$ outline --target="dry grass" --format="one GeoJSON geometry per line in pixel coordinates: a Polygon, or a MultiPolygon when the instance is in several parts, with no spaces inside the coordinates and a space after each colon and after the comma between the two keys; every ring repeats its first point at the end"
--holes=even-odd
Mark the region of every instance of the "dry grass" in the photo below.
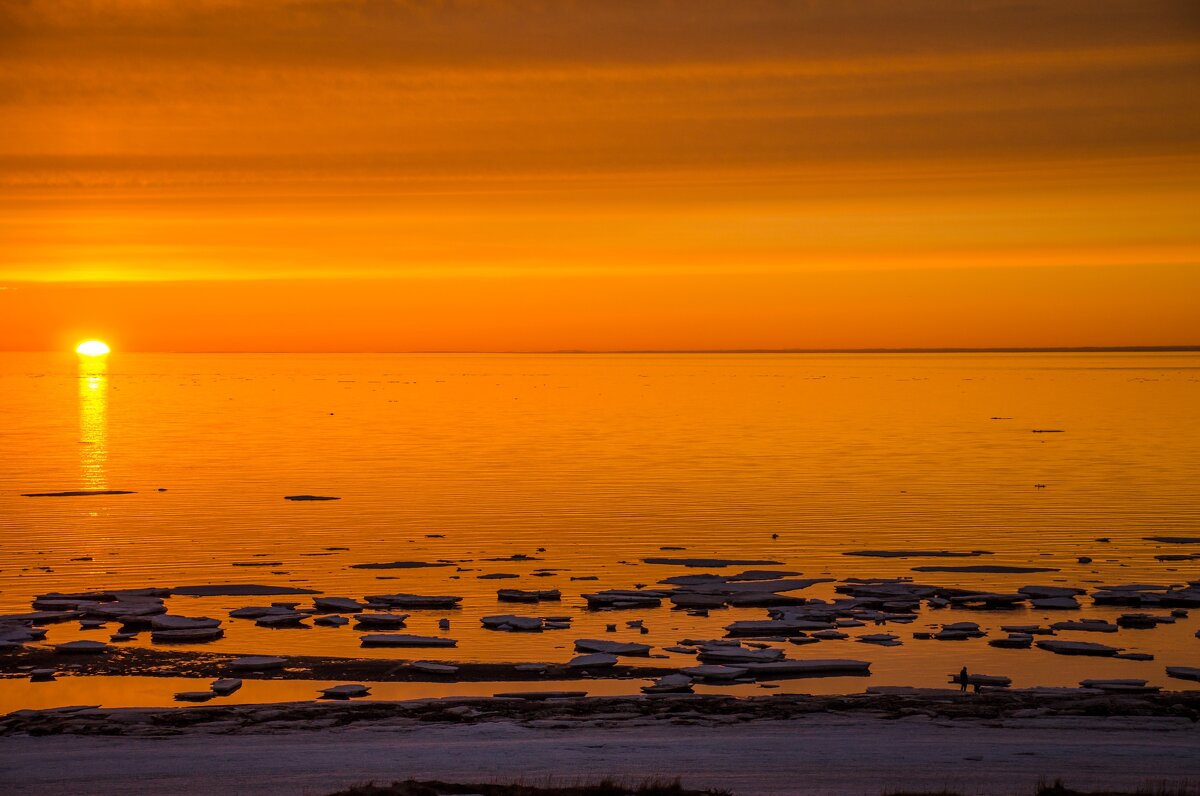
{"type": "MultiPolygon", "coordinates": [[[[1061,779],[1056,779],[1053,783],[1039,782],[1032,792],[1033,796],[1200,796],[1200,784],[1185,783],[1181,784],[1151,784],[1140,787],[1135,790],[1122,790],[1118,791],[1106,790],[1097,791],[1073,789],[1064,785],[1061,779]]],[[[942,790],[943,791],[889,791],[883,796],[966,796],[958,792],[942,790]]],[[[1018,792],[1014,791],[1014,796],[1019,796],[1018,792]]]]}
{"type": "Polygon", "coordinates": [[[1051,784],[1040,783],[1034,796],[1200,796],[1200,784],[1185,783],[1181,784],[1168,784],[1162,783],[1143,786],[1131,791],[1127,790],[1117,791],[1104,790],[1100,791],[1078,790],[1065,786],[1060,779],[1051,784]]]}
{"type": "Polygon", "coordinates": [[[626,784],[606,779],[594,784],[579,784],[560,786],[536,786],[518,783],[508,784],[487,783],[481,784],[468,784],[410,780],[383,785],[369,784],[338,792],[329,796],[450,796],[454,794],[478,794],[482,796],[732,796],[729,792],[717,790],[692,790],[683,788],[678,780],[647,780],[635,785],[626,784]]]}
{"type": "MultiPolygon", "coordinates": [[[[606,779],[593,784],[533,785],[522,783],[450,783],[438,781],[405,780],[385,785],[368,784],[341,791],[329,796],[452,796],[470,794],[482,796],[733,796],[728,791],[684,789],[678,780],[646,780],[636,785],[606,779]]],[[[1039,782],[1031,792],[1033,796],[1200,796],[1200,784],[1149,784],[1133,790],[1109,791],[1078,790],[1068,787],[1059,779],[1051,783],[1039,782]]],[[[900,791],[888,791],[884,796],[966,796],[954,791],[900,791]]],[[[1021,796],[1020,792],[1014,791],[1014,796],[1021,796]]]]}

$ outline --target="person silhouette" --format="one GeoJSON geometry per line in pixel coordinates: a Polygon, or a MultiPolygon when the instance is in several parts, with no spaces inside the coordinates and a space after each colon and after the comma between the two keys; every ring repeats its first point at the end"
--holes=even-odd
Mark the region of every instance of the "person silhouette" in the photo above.
{"type": "Polygon", "coordinates": [[[969,683],[969,674],[966,666],[963,666],[957,678],[961,688],[961,691],[965,693],[969,683]]]}

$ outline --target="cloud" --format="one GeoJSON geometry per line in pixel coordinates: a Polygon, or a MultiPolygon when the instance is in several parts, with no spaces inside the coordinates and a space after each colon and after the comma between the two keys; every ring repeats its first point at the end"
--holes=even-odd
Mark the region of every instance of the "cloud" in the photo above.
{"type": "Polygon", "coordinates": [[[813,273],[911,272],[921,268],[1187,268],[1200,262],[1200,241],[1189,211],[1200,202],[1200,119],[1193,99],[1200,76],[1199,15],[1193,2],[1086,0],[1052,2],[683,0],[414,2],[291,0],[33,0],[0,7],[0,279],[37,281],[303,278],[504,280],[622,278],[726,280],[732,296],[752,273],[786,280],[813,273]]]}

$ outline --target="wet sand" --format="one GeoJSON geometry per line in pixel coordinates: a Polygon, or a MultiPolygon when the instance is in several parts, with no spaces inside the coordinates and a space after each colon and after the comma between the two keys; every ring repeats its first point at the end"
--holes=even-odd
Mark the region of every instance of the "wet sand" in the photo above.
{"type": "Polygon", "coordinates": [[[548,723],[561,728],[595,727],[612,721],[719,725],[791,719],[809,714],[860,714],[899,719],[921,716],[931,719],[983,719],[996,721],[1048,717],[1134,717],[1157,718],[1200,727],[1200,691],[1108,694],[1090,689],[1019,689],[985,688],[976,694],[957,690],[875,687],[863,693],[838,695],[779,694],[751,697],[708,694],[667,694],[581,697],[515,683],[490,697],[454,697],[388,701],[312,700],[262,704],[210,704],[192,707],[111,708],[91,706],[15,711],[0,718],[0,736],[53,734],[169,736],[198,733],[251,734],[262,732],[317,730],[355,725],[396,726],[512,720],[536,726],[548,723]]]}
{"type": "MultiPolygon", "coordinates": [[[[353,680],[377,682],[522,681],[587,679],[592,675],[581,669],[572,669],[563,664],[542,664],[544,672],[522,671],[516,664],[445,661],[459,667],[453,676],[435,674],[409,667],[410,659],[341,658],[314,656],[288,656],[285,668],[262,670],[246,676],[255,679],[301,680],[353,680]]],[[[75,676],[144,676],[213,678],[233,675],[228,665],[237,655],[122,647],[117,647],[103,655],[64,655],[49,648],[32,646],[0,656],[0,677],[27,677],[29,668],[61,668],[70,665],[75,676]]],[[[604,670],[604,678],[653,678],[676,672],[674,667],[618,665],[604,670]]],[[[431,657],[419,660],[436,660],[431,657]]]]}

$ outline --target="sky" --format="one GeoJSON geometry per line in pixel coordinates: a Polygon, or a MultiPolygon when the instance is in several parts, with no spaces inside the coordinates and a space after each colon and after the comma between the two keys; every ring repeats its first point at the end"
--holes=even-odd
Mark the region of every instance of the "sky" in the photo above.
{"type": "Polygon", "coordinates": [[[1059,0],[1052,2],[773,0],[479,0],[24,0],[0,3],[0,350],[62,350],[89,336],[129,351],[498,351],[1200,345],[1200,6],[1189,0],[1059,0]]]}

